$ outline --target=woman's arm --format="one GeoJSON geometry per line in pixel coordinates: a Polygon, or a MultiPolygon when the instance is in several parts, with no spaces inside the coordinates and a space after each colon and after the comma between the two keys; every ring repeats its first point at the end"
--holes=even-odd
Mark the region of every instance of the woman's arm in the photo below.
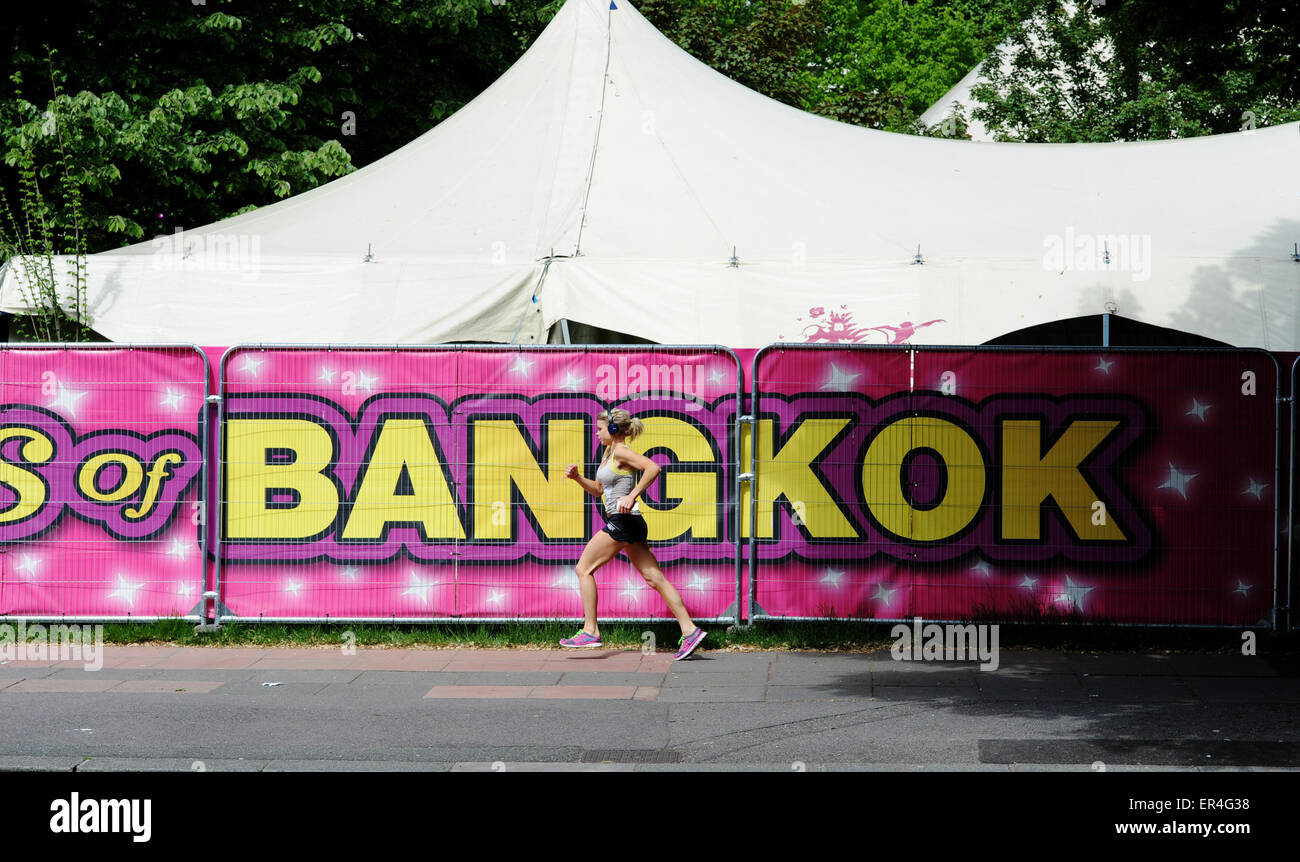
{"type": "Polygon", "coordinates": [[[565,474],[567,478],[571,479],[577,482],[590,494],[598,497],[603,495],[603,489],[601,485],[594,480],[588,479],[581,474],[577,465],[570,464],[566,468],[565,474]]]}
{"type": "Polygon", "coordinates": [[[611,456],[625,469],[630,468],[640,471],[642,475],[641,479],[629,494],[618,501],[617,506],[619,513],[629,513],[633,505],[638,498],[655,480],[661,471],[660,466],[651,459],[633,450],[629,447],[622,445],[615,449],[611,456]]]}

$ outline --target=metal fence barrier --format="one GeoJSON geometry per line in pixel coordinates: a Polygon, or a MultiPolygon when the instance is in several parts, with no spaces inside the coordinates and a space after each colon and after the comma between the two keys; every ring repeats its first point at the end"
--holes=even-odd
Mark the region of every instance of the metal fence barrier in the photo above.
{"type": "MultiPolygon", "coordinates": [[[[601,410],[623,407],[645,424],[635,448],[663,465],[663,474],[642,496],[651,548],[696,620],[739,620],[742,556],[736,536],[734,425],[743,390],[739,360],[732,351],[717,346],[605,347],[241,345],[230,349],[221,362],[222,430],[219,470],[217,621],[361,621],[412,622],[582,618],[575,565],[592,533],[604,525],[593,498],[564,476],[566,465],[577,464],[590,479],[599,460],[595,418],[601,410]]],[[[602,618],[612,621],[664,620],[664,602],[627,562],[618,557],[597,573],[602,618]]]]}
{"type": "Polygon", "coordinates": [[[1275,358],[1264,351],[772,345],[756,353],[751,374],[754,440],[744,448],[755,490],[750,506],[750,604],[753,619],[967,620],[984,619],[1230,626],[1278,626],[1279,375],[1275,358]]]}
{"type": "Polygon", "coordinates": [[[206,356],[194,345],[13,344],[0,348],[0,618],[143,622],[165,618],[201,619],[207,540],[204,524],[207,452],[206,413],[209,368],[206,356]]]}
{"type": "MultiPolygon", "coordinates": [[[[600,453],[594,417],[602,410],[624,407],[645,424],[635,447],[663,467],[641,501],[656,558],[697,621],[983,619],[1288,628],[1295,577],[1288,530],[1294,521],[1295,405],[1291,398],[1288,461],[1281,458],[1280,372],[1272,354],[1234,349],[991,348],[773,344],[755,352],[748,394],[737,354],[723,347],[242,345],[228,349],[220,364],[220,396],[209,396],[207,357],[193,345],[10,345],[0,355],[0,617],[25,619],[411,622],[576,619],[582,612],[574,566],[603,519],[597,502],[564,476],[570,463],[592,478],[600,453]]],[[[644,622],[667,619],[663,601],[621,557],[597,572],[602,619],[644,622]]]]}

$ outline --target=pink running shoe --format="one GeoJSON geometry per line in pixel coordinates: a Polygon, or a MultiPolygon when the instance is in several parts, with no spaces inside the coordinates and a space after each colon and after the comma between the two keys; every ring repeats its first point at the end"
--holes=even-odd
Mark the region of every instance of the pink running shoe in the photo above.
{"type": "Polygon", "coordinates": [[[691,635],[681,638],[679,650],[675,653],[674,660],[681,660],[690,655],[703,640],[706,634],[704,630],[697,627],[691,635]]]}
{"type": "Polygon", "coordinates": [[[584,631],[581,631],[571,638],[562,639],[560,643],[563,647],[570,648],[597,648],[602,646],[602,642],[600,638],[589,634],[584,631]]]}

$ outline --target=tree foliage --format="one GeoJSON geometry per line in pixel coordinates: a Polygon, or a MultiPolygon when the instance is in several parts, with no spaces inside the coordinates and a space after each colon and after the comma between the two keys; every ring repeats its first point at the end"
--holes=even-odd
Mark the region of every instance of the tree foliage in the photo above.
{"type": "Polygon", "coordinates": [[[10,68],[0,89],[0,120],[5,131],[5,187],[16,188],[21,153],[31,151],[41,176],[48,179],[56,161],[52,117],[57,114],[73,178],[84,187],[87,242],[93,251],[208,222],[312,188],[398,148],[486,88],[519,55],[553,13],[554,5],[524,1],[507,6],[481,0],[204,0],[198,3],[151,0],[51,0],[30,6],[6,31],[10,68]],[[47,45],[53,52],[53,83],[47,67],[47,45]]]}
{"type": "Polygon", "coordinates": [[[1171,15],[1168,6],[1151,0],[1132,0],[1111,4],[1074,3],[1052,0],[1013,31],[996,58],[985,65],[985,83],[971,91],[979,105],[973,113],[999,140],[1054,143],[1165,139],[1233,132],[1300,119],[1300,31],[1295,26],[1295,7],[1265,2],[1207,2],[1190,0],[1171,15]]]}
{"type": "MultiPolygon", "coordinates": [[[[26,165],[39,193],[79,193],[76,230],[70,206],[51,201],[42,211],[57,251],[75,251],[60,238],[73,235],[91,252],[214,221],[317,186],[396,150],[467,103],[514,63],[560,7],[560,0],[101,0],[44,0],[7,19],[1,32],[10,66],[0,78],[0,119],[4,160],[0,183],[15,198],[26,165]]],[[[1233,131],[1250,124],[1262,126],[1300,117],[1299,38],[1293,3],[1187,0],[1175,15],[1155,0],[1079,1],[1080,15],[1065,15],[1063,0],[641,0],[638,11],[691,54],[741,83],[787,104],[839,120],[897,132],[963,135],[965,116],[941,129],[921,129],[918,116],[1004,39],[1011,39],[1010,72],[991,63],[978,117],[1008,141],[1134,140],[1233,131]]]]}

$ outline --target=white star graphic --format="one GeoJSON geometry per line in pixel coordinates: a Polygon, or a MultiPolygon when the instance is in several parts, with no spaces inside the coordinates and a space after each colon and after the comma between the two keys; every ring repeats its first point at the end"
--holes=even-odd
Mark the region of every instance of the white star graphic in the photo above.
{"type": "Polygon", "coordinates": [[[1094,369],[1109,375],[1111,368],[1115,361],[1111,360],[1108,360],[1104,358],[1099,358],[1098,364],[1094,369]]]}
{"type": "Polygon", "coordinates": [[[845,573],[842,571],[836,571],[828,568],[820,581],[822,583],[827,583],[836,588],[840,586],[840,580],[845,573]]]}
{"type": "Polygon", "coordinates": [[[42,558],[35,557],[28,554],[23,554],[20,562],[15,570],[30,575],[36,575],[35,566],[42,562],[42,558]]]}
{"type": "Polygon", "coordinates": [[[1028,589],[1033,589],[1036,585],[1038,578],[1034,578],[1026,574],[1019,586],[1028,589]]]}
{"type": "Polygon", "coordinates": [[[704,591],[711,580],[701,575],[697,572],[693,570],[691,573],[691,579],[685,588],[695,591],[704,591]]]}
{"type": "Polygon", "coordinates": [[[337,370],[322,367],[318,376],[318,381],[328,383],[333,383],[334,378],[337,374],[337,370]]]}
{"type": "Polygon", "coordinates": [[[1176,491],[1186,500],[1186,491],[1188,483],[1200,474],[1190,474],[1180,473],[1170,462],[1170,477],[1157,488],[1170,488],[1176,491]]]}
{"type": "Polygon", "coordinates": [[[527,360],[521,353],[516,359],[509,371],[520,374],[525,377],[530,376],[530,370],[534,363],[534,360],[527,360]]]}
{"type": "Polygon", "coordinates": [[[167,555],[182,559],[186,556],[186,552],[188,548],[188,543],[184,540],[180,538],[174,538],[171,543],[171,546],[167,552],[167,555]]]}
{"type": "Polygon", "coordinates": [[[506,595],[504,592],[496,590],[492,590],[487,599],[487,603],[490,604],[500,605],[506,595]]]}
{"type": "Polygon", "coordinates": [[[1201,403],[1194,397],[1191,408],[1187,411],[1185,415],[1196,415],[1203,423],[1205,420],[1205,414],[1213,405],[1201,403]]]}
{"type": "Polygon", "coordinates": [[[1244,596],[1247,596],[1249,591],[1254,585],[1244,583],[1239,578],[1237,588],[1233,590],[1234,593],[1239,592],[1244,596]]]}
{"type": "Polygon", "coordinates": [[[560,384],[559,388],[575,392],[579,390],[585,382],[585,378],[566,372],[566,378],[564,383],[560,384]]]}
{"type": "Polygon", "coordinates": [[[303,585],[294,581],[288,581],[285,585],[284,592],[289,593],[297,597],[303,585]]]}
{"type": "Polygon", "coordinates": [[[351,581],[355,581],[360,569],[355,566],[349,566],[342,569],[340,573],[341,575],[351,581]]]}
{"type": "Polygon", "coordinates": [[[169,407],[175,411],[180,409],[182,400],[185,396],[184,392],[179,392],[168,387],[166,396],[160,401],[160,405],[169,407]]]}
{"type": "Polygon", "coordinates": [[[1270,486],[1266,483],[1262,484],[1250,477],[1248,488],[1241,493],[1244,495],[1253,495],[1258,500],[1262,499],[1261,494],[1262,490],[1270,486]]]}
{"type": "Polygon", "coordinates": [[[727,375],[719,369],[716,369],[709,374],[709,380],[716,385],[720,385],[726,381],[727,375]]]}
{"type": "Polygon", "coordinates": [[[189,598],[194,591],[194,587],[188,583],[179,583],[177,590],[177,594],[187,598],[189,598]]]}
{"type": "Polygon", "coordinates": [[[984,577],[989,577],[991,574],[991,570],[987,561],[982,560],[970,567],[970,571],[979,572],[984,577]]]}
{"type": "Polygon", "coordinates": [[[120,573],[117,577],[118,581],[117,585],[117,589],[107,594],[106,598],[123,598],[129,607],[133,607],[135,593],[143,587],[143,584],[128,582],[120,573]]]}
{"type": "Polygon", "coordinates": [[[414,595],[421,599],[422,604],[427,605],[429,596],[429,592],[434,586],[439,585],[437,581],[424,582],[417,573],[413,571],[410,573],[412,586],[403,591],[401,595],[414,595]]]}
{"type": "Polygon", "coordinates": [[[636,602],[640,594],[640,590],[635,582],[627,581],[623,590],[620,591],[620,595],[624,596],[634,602],[636,602]]]}
{"type": "Polygon", "coordinates": [[[872,596],[872,600],[878,600],[887,606],[891,603],[892,596],[897,590],[897,588],[887,588],[881,583],[876,584],[876,593],[872,596]]]}
{"type": "Polygon", "coordinates": [[[266,361],[263,359],[256,359],[251,354],[245,357],[243,364],[240,366],[240,370],[246,372],[251,376],[255,377],[259,376],[261,365],[266,361]]]}
{"type": "Polygon", "coordinates": [[[855,379],[862,375],[859,373],[847,373],[840,370],[833,362],[831,365],[831,373],[827,380],[820,388],[822,390],[835,390],[845,392],[850,391],[851,385],[855,379]]]}
{"type": "Polygon", "coordinates": [[[1072,581],[1068,575],[1066,577],[1066,585],[1063,592],[1057,596],[1057,601],[1063,603],[1068,603],[1081,612],[1083,609],[1083,600],[1089,592],[1096,588],[1092,587],[1085,587],[1072,581]]]}
{"type": "Polygon", "coordinates": [[[70,418],[76,418],[76,413],[78,401],[87,395],[87,391],[67,389],[62,383],[58,382],[58,394],[48,406],[52,408],[60,407],[66,409],[66,415],[70,418]]]}
{"type": "Polygon", "coordinates": [[[581,590],[579,581],[575,571],[571,569],[567,569],[554,580],[551,586],[560,587],[564,587],[572,589],[581,595],[581,590]]]}
{"type": "Polygon", "coordinates": [[[378,380],[378,376],[371,376],[362,371],[357,371],[358,382],[356,384],[356,389],[360,390],[364,389],[367,394],[373,394],[373,389],[374,385],[378,380]]]}

